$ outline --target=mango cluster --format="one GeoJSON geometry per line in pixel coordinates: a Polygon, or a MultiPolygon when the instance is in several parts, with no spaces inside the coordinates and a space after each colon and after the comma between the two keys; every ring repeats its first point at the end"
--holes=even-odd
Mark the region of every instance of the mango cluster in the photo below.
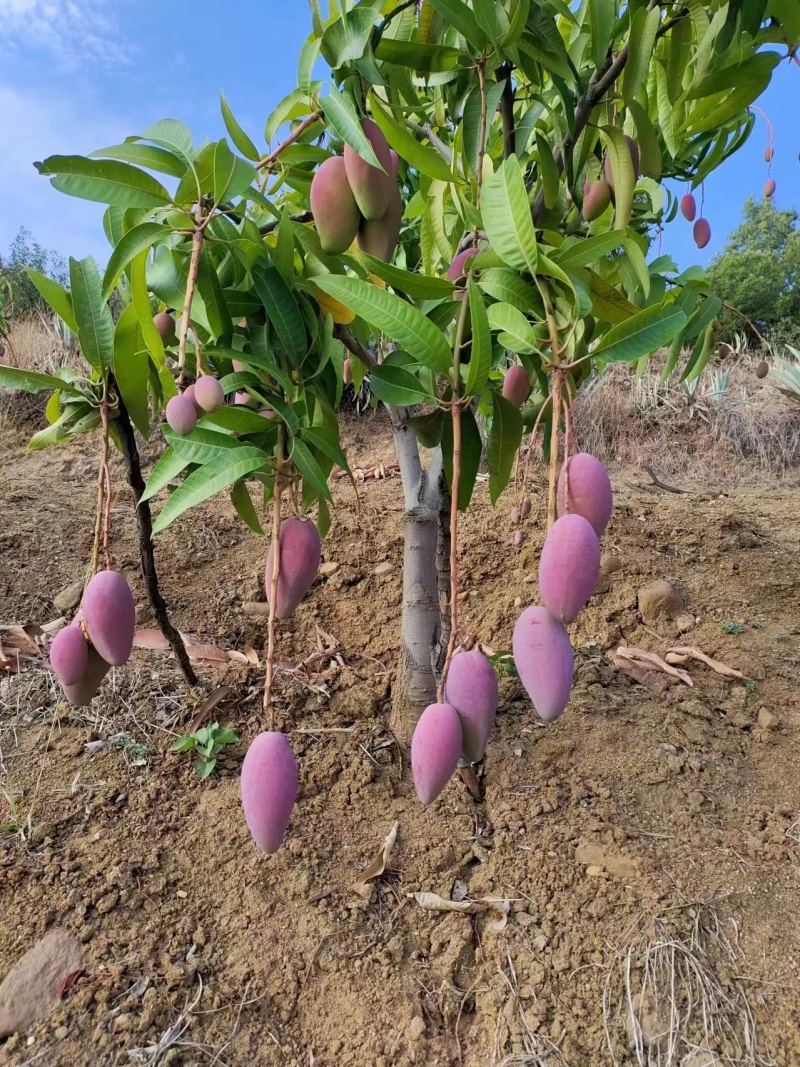
{"type": "Polygon", "coordinates": [[[135,626],[135,602],[129,586],[121,574],[111,569],[96,574],[87,585],[75,620],[56,635],[50,650],[51,666],[61,682],[65,696],[75,706],[86,706],[92,700],[109,670],[126,662],[131,655],[135,626]]]}
{"type": "Polygon", "coordinates": [[[597,584],[600,566],[600,537],[612,515],[613,497],[609,476],[603,464],[592,455],[581,453],[570,458],[560,474],[558,482],[558,517],[549,532],[541,553],[539,571],[539,593],[543,606],[531,606],[521,614],[515,626],[512,647],[517,672],[539,716],[546,722],[559,717],[565,709],[572,689],[573,671],[573,652],[565,625],[575,621],[597,584]]]}
{"type": "Polygon", "coordinates": [[[193,431],[199,418],[205,414],[219,410],[224,405],[224,392],[221,384],[215,376],[205,373],[197,381],[186,388],[183,392],[169,400],[166,407],[166,419],[173,431],[181,436],[186,436],[193,431]]]}
{"type": "Polygon", "coordinates": [[[321,164],[312,181],[310,193],[311,207],[322,249],[326,254],[341,254],[347,251],[356,239],[360,250],[387,263],[391,261],[399,239],[403,212],[402,199],[396,181],[399,158],[389,146],[383,133],[371,119],[362,121],[362,128],[382,168],[371,165],[346,144],[343,156],[331,156],[321,164]]]}

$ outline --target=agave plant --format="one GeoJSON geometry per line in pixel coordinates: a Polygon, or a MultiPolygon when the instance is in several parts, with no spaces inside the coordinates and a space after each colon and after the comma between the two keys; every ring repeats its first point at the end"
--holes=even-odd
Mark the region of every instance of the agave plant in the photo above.
{"type": "Polygon", "coordinates": [[[791,354],[791,359],[783,359],[779,357],[775,357],[771,370],[771,376],[776,382],[781,392],[800,403],[800,350],[787,345],[787,349],[791,354]]]}

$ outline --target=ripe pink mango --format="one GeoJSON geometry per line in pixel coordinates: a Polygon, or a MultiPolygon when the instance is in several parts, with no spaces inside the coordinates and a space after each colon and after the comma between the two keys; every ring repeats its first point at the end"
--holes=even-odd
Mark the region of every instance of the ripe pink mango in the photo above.
{"type": "Polygon", "coordinates": [[[79,625],[72,624],[59,631],[54,640],[50,649],[50,660],[52,668],[61,681],[67,685],[76,685],[85,674],[87,670],[89,661],[89,647],[79,625]]]}
{"type": "Polygon", "coordinates": [[[400,160],[398,153],[394,150],[390,148],[390,154],[392,165],[392,174],[395,178],[398,172],[400,160]]]}
{"type": "Polygon", "coordinates": [[[539,573],[539,591],[542,602],[553,617],[564,623],[572,623],[586,604],[598,581],[600,565],[600,544],[594,529],[588,520],[577,514],[567,514],[556,520],[548,533],[540,556],[539,573]]]}
{"type": "Polygon", "coordinates": [[[446,279],[451,282],[456,282],[465,276],[465,265],[470,258],[478,254],[479,250],[475,248],[468,248],[457,255],[453,260],[446,274],[446,279]]]}
{"type": "Polygon", "coordinates": [[[192,398],[183,393],[170,399],[166,407],[166,419],[168,424],[176,434],[183,436],[190,434],[194,430],[198,418],[197,409],[192,398]]]}
{"type": "Polygon", "coordinates": [[[191,384],[183,390],[182,396],[189,398],[192,402],[197,412],[199,409],[195,397],[195,384],[191,384]]]}
{"type": "Polygon", "coordinates": [[[502,393],[503,397],[520,409],[530,395],[530,383],[527,372],[521,365],[512,365],[506,372],[503,380],[502,393]]]}
{"type": "Polygon", "coordinates": [[[114,570],[105,570],[97,573],[86,586],[81,605],[84,622],[92,645],[108,664],[116,666],[124,663],[130,658],[135,628],[135,604],[132,592],[123,576],[114,570]]]}
{"type": "Polygon", "coordinates": [[[607,181],[596,181],[590,188],[583,201],[582,214],[587,221],[592,221],[601,216],[608,207],[611,200],[611,188],[607,181]]]}
{"type": "Polygon", "coordinates": [[[588,453],[577,453],[568,460],[568,479],[563,466],[559,475],[557,488],[558,498],[558,515],[570,513],[581,515],[591,523],[598,537],[602,535],[611,517],[613,509],[613,493],[609,476],[605,466],[594,456],[588,453]],[[567,481],[569,485],[569,501],[566,495],[567,481]]]}
{"type": "Polygon", "coordinates": [[[775,192],[776,188],[776,184],[773,179],[769,178],[765,183],[763,191],[764,198],[771,198],[775,192]]]}
{"type": "Polygon", "coordinates": [[[64,693],[69,702],[76,706],[87,706],[98,692],[103,680],[112,667],[98,652],[94,647],[88,646],[88,662],[86,670],[82,677],[74,684],[68,684],[62,683],[64,693]]]}
{"type": "Polygon", "coordinates": [[[281,732],[271,731],[258,734],[249,746],[242,765],[241,780],[241,797],[245,819],[252,836],[259,848],[270,854],[276,852],[283,842],[298,792],[298,774],[295,756],[285,735],[281,732]]]}
{"type": "Polygon", "coordinates": [[[193,401],[204,412],[214,412],[220,409],[224,403],[224,391],[218,379],[210,375],[203,375],[193,386],[194,392],[193,401]]]}
{"type": "Polygon", "coordinates": [[[456,709],[448,703],[428,705],[418,721],[411,741],[411,766],[416,792],[423,805],[428,805],[439,796],[456,770],[463,743],[462,722],[456,709]]]}
{"type": "Polygon", "coordinates": [[[258,406],[258,402],[245,391],[240,391],[235,393],[235,405],[239,405],[254,408],[258,406]]]}
{"type": "Polygon", "coordinates": [[[496,675],[489,660],[478,650],[460,651],[452,659],[447,676],[444,699],[455,708],[460,718],[463,736],[462,755],[472,763],[480,761],[484,755],[489,736],[494,725],[498,698],[498,685],[496,675]]]}
{"type": "Polygon", "coordinates": [[[388,207],[384,216],[376,221],[363,220],[358,231],[358,247],[364,252],[387,263],[391,262],[398,243],[402,225],[403,207],[402,199],[399,189],[393,185],[390,190],[388,207]]]}
{"type": "Polygon", "coordinates": [[[680,202],[680,210],[686,220],[692,222],[696,219],[696,201],[691,192],[683,196],[680,202]]]}
{"type": "MultiPolygon", "coordinates": [[[[282,523],[280,537],[279,577],[277,595],[276,616],[281,619],[289,618],[311,587],[319,569],[321,553],[321,541],[314,521],[290,517],[282,523]]],[[[273,569],[273,546],[270,546],[265,569],[265,585],[267,600],[270,601],[273,569]]]]}
{"type": "Polygon", "coordinates": [[[258,409],[258,414],[266,419],[270,420],[274,418],[275,414],[274,410],[266,406],[263,406],[258,409]]]}
{"type": "Polygon", "coordinates": [[[709,243],[711,235],[711,230],[709,222],[704,218],[700,218],[694,223],[693,232],[694,240],[698,248],[702,249],[709,243]]]}
{"type": "Polygon", "coordinates": [[[176,330],[174,317],[166,312],[161,312],[154,316],[153,322],[157,329],[164,345],[169,346],[173,344],[176,338],[176,330]]]}
{"type": "Polygon", "coordinates": [[[394,184],[392,179],[393,167],[390,148],[383,133],[372,120],[368,119],[362,122],[362,128],[373,149],[375,154],[383,169],[379,169],[366,162],[347,144],[344,148],[344,161],[347,178],[358,208],[367,221],[376,221],[386,215],[390,201],[390,194],[394,184]]]}
{"type": "Polygon", "coordinates": [[[774,155],[774,151],[772,147],[768,147],[764,153],[764,160],[768,163],[772,161],[774,155]]]}
{"type": "Polygon", "coordinates": [[[572,687],[573,669],[573,654],[567,633],[563,625],[552,617],[545,608],[533,606],[525,610],[519,617],[515,626],[512,642],[513,657],[520,679],[540,717],[545,721],[550,721],[560,716],[566,707],[572,687]]]}
{"type": "Polygon", "coordinates": [[[347,177],[344,157],[333,156],[323,162],[312,179],[310,194],[310,203],[322,250],[329,254],[341,254],[349,248],[356,236],[360,221],[360,213],[347,177]]]}

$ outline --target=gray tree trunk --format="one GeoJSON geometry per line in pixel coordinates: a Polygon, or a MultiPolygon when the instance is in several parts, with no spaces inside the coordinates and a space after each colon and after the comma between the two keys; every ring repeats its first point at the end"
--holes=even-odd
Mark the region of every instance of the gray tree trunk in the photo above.
{"type": "Polygon", "coordinates": [[[441,582],[437,561],[441,501],[442,457],[440,448],[434,452],[427,470],[422,467],[418,444],[413,432],[401,422],[393,423],[393,432],[404,492],[404,547],[401,652],[393,691],[392,710],[392,729],[400,744],[408,745],[421,712],[436,699],[437,672],[442,624],[440,605],[441,582]]]}

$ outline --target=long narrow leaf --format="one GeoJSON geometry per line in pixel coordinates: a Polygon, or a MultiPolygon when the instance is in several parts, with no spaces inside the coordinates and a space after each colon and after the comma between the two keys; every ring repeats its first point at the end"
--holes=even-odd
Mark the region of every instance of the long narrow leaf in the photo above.
{"type": "Polygon", "coordinates": [[[265,467],[269,457],[265,452],[250,445],[244,445],[238,448],[222,452],[208,463],[192,473],[175,491],[163,506],[153,529],[154,534],[161,532],[187,510],[203,502],[245,476],[265,467]]]}

